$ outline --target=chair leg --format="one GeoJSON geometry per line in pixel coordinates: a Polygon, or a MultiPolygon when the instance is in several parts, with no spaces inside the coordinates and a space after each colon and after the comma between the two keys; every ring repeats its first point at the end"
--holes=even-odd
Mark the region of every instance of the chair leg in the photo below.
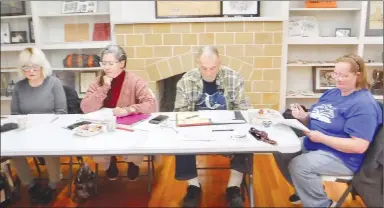
{"type": "Polygon", "coordinates": [[[152,179],[151,174],[152,176],[151,165],[151,156],[148,156],[147,165],[147,173],[148,177],[147,188],[148,193],[152,192],[151,191],[152,179]]]}
{"type": "Polygon", "coordinates": [[[95,194],[98,195],[99,184],[98,169],[98,163],[95,163],[95,178],[96,182],[95,187],[95,194]]]}
{"type": "Polygon", "coordinates": [[[38,174],[39,179],[41,175],[41,171],[39,167],[39,164],[36,157],[33,157],[33,160],[35,164],[38,174]]]}
{"type": "Polygon", "coordinates": [[[351,181],[348,185],[347,189],[345,190],[343,194],[337,202],[336,207],[341,207],[342,204],[345,200],[348,195],[352,190],[353,186],[352,187],[352,183],[351,181]]]}
{"type": "Polygon", "coordinates": [[[151,156],[152,160],[151,158],[152,170],[152,178],[155,178],[155,163],[154,165],[155,157],[153,156],[151,156]]]}

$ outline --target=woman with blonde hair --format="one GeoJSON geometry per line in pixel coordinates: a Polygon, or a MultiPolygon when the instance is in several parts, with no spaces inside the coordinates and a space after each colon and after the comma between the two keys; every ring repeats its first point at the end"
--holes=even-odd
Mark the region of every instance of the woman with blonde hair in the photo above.
{"type": "MultiPolygon", "coordinates": [[[[12,94],[11,111],[11,115],[36,114],[67,114],[67,106],[65,93],[62,85],[59,79],[51,75],[52,73],[51,67],[44,53],[39,48],[26,48],[20,53],[18,62],[20,74],[25,78],[16,83],[12,94]]],[[[49,175],[49,183],[47,187],[43,188],[34,178],[32,174],[28,163],[25,157],[12,157],[12,162],[18,174],[23,185],[27,185],[32,203],[47,204],[52,200],[52,196],[56,188],[56,184],[60,181],[60,157],[44,157],[49,175]]]]}
{"type": "Polygon", "coordinates": [[[288,182],[294,186],[296,193],[289,198],[290,202],[296,204],[302,202],[305,207],[332,207],[336,204],[327,197],[322,184],[321,175],[326,175],[343,176],[354,175],[360,168],[364,159],[367,149],[374,138],[377,129],[383,122],[383,112],[377,101],[373,97],[369,90],[370,86],[367,79],[367,71],[364,61],[360,56],[354,55],[346,55],[336,60],[336,64],[332,76],[336,83],[336,87],[327,91],[320,97],[319,101],[310,108],[309,112],[305,112],[299,104],[291,105],[292,115],[308,127],[310,131],[304,133],[303,148],[300,153],[288,154],[282,154],[278,153],[274,154],[277,163],[282,173],[288,182]]]}
{"type": "MultiPolygon", "coordinates": [[[[84,113],[92,112],[104,108],[112,108],[115,116],[120,117],[140,113],[148,114],[156,111],[156,107],[157,103],[153,95],[147,85],[145,81],[133,73],[125,70],[127,57],[125,52],[120,46],[114,45],[108,45],[101,53],[101,60],[100,64],[103,69],[102,73],[88,89],[85,97],[81,103],[81,108],[84,113]]],[[[119,172],[116,163],[116,156],[94,156],[94,160],[101,165],[106,172],[107,177],[111,180],[117,179],[119,172]]],[[[123,156],[124,161],[128,162],[128,166],[127,175],[129,180],[135,180],[139,175],[139,165],[143,160],[143,156],[123,156]]]]}

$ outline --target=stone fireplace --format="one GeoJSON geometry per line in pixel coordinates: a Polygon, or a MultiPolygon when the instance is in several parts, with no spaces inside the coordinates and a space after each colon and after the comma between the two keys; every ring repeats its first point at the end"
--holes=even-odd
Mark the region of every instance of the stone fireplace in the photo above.
{"type": "Polygon", "coordinates": [[[279,105],[282,45],[282,22],[263,22],[254,21],[248,22],[170,23],[136,24],[127,24],[115,25],[116,43],[125,48],[128,58],[127,69],[137,74],[147,81],[149,86],[156,95],[159,101],[159,109],[163,111],[172,111],[176,86],[176,82],[181,78],[182,74],[196,66],[196,52],[202,45],[214,45],[218,47],[222,64],[227,66],[240,73],[245,81],[245,91],[253,107],[257,108],[264,107],[278,109],[279,105]]]}

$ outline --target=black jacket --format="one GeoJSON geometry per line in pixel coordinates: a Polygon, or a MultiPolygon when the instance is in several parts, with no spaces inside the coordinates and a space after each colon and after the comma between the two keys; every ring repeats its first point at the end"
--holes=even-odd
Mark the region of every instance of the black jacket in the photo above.
{"type": "Polygon", "coordinates": [[[383,207],[383,197],[384,199],[383,190],[383,175],[384,153],[384,129],[382,125],[379,128],[373,141],[370,145],[368,149],[364,160],[362,165],[360,169],[353,178],[352,183],[354,190],[360,195],[364,202],[367,207],[383,207]]]}

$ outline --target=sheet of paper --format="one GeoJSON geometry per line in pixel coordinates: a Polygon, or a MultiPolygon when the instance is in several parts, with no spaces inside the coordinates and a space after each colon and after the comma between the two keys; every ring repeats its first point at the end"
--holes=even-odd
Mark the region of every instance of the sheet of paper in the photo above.
{"type": "Polygon", "coordinates": [[[227,123],[232,122],[230,123],[236,122],[235,118],[234,111],[220,110],[204,110],[199,112],[200,117],[209,119],[213,122],[211,123],[227,123]]]}
{"type": "Polygon", "coordinates": [[[81,117],[81,120],[86,120],[90,121],[101,122],[105,120],[107,118],[113,116],[113,109],[111,108],[103,108],[97,111],[85,114],[81,117]]]}
{"type": "Polygon", "coordinates": [[[311,131],[308,128],[299,121],[296,119],[281,119],[283,120],[279,120],[274,123],[277,124],[283,124],[291,127],[297,129],[304,131],[311,131]]]}

